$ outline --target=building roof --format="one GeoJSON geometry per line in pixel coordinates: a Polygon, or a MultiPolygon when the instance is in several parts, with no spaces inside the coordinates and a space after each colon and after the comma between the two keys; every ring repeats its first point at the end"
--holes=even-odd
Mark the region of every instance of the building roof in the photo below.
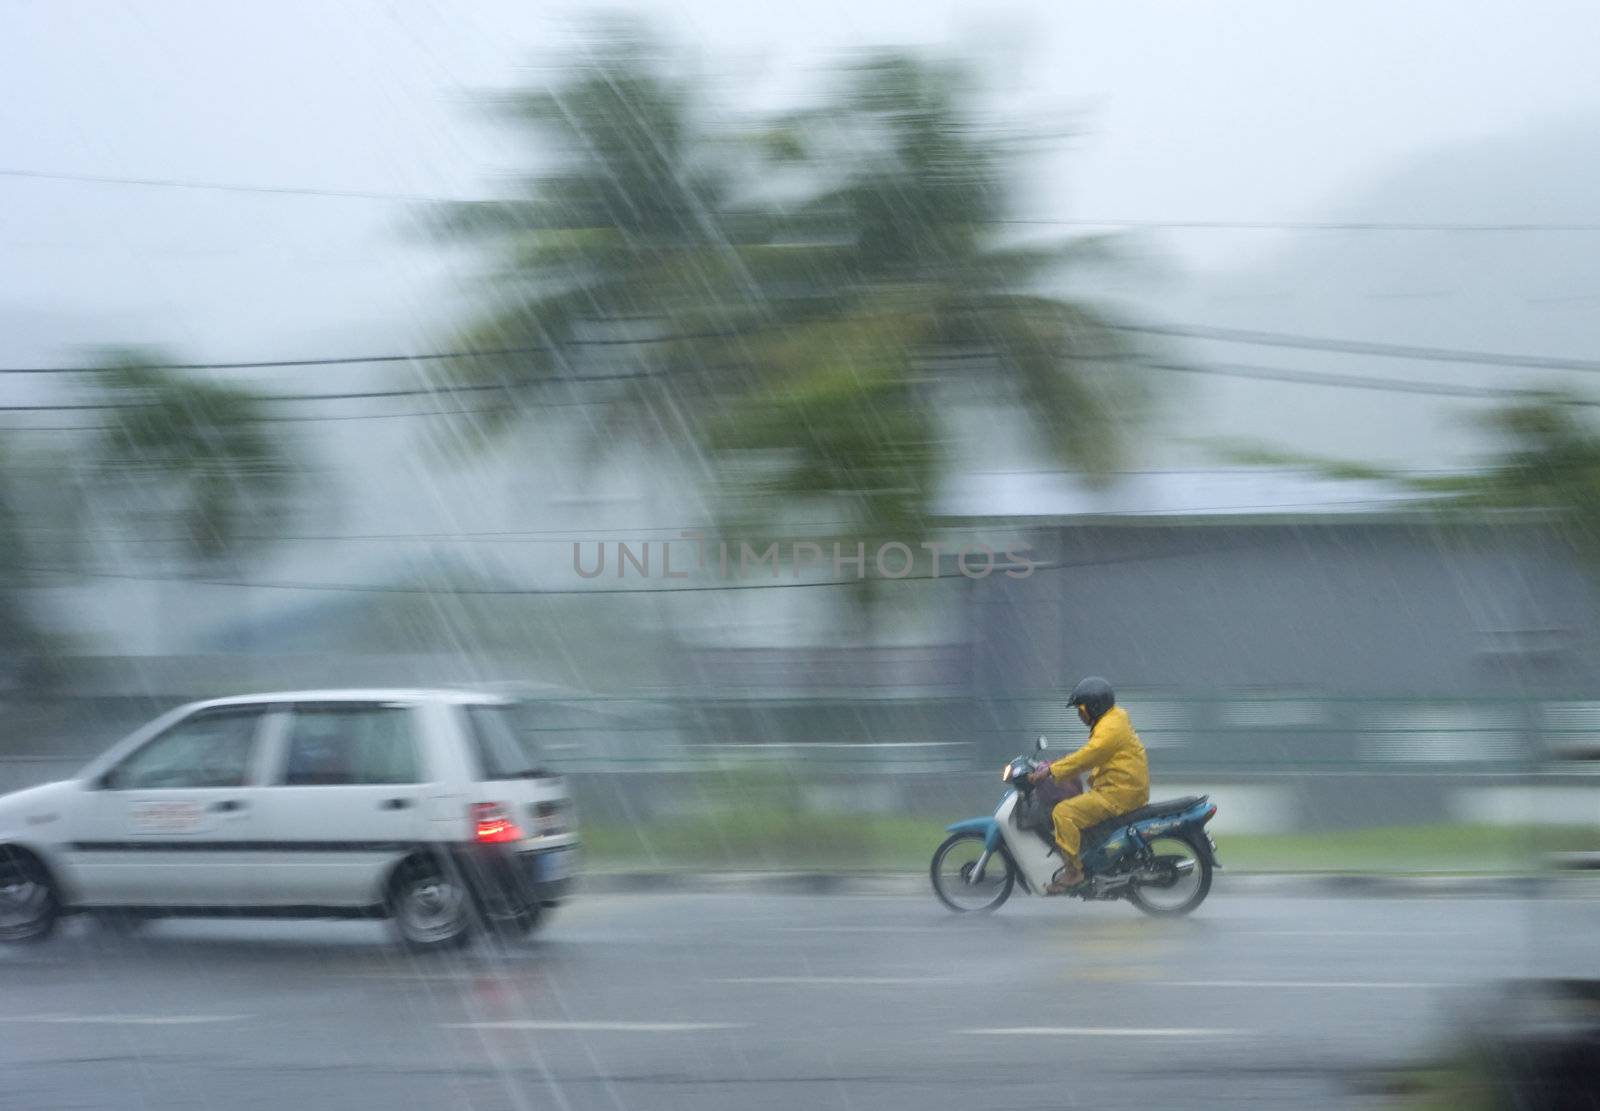
{"type": "Polygon", "coordinates": [[[1116,475],[1105,486],[1091,486],[1081,474],[1065,472],[976,472],[952,477],[939,505],[944,516],[962,518],[1250,517],[1255,518],[1377,515],[1425,503],[1428,496],[1396,482],[1334,478],[1317,471],[1237,467],[1228,469],[1131,472],[1116,475]]]}

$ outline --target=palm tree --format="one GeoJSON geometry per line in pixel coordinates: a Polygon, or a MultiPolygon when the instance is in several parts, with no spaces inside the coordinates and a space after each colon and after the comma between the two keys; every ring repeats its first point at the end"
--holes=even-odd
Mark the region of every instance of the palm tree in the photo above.
{"type": "Polygon", "coordinates": [[[1108,471],[1127,447],[1121,428],[1142,401],[1138,382],[1127,370],[1133,352],[1108,311],[1077,299],[1048,296],[1049,283],[1114,255],[1104,238],[1082,238],[1044,247],[1005,242],[1015,155],[1006,140],[987,138],[975,114],[977,81],[966,65],[888,53],[846,71],[830,104],[783,120],[766,135],[784,160],[810,174],[818,188],[785,223],[794,239],[813,244],[793,248],[812,280],[807,294],[817,321],[771,333],[757,355],[783,386],[779,395],[747,398],[724,427],[723,447],[786,447],[788,466],[765,470],[764,490],[854,502],[863,523],[910,528],[929,517],[937,478],[949,465],[950,423],[942,417],[962,395],[1009,401],[1037,433],[1040,454],[1098,476],[1108,471]]]}
{"type": "Polygon", "coordinates": [[[1454,506],[1475,510],[1541,510],[1553,514],[1566,539],[1593,562],[1600,557],[1600,437],[1585,414],[1587,401],[1552,389],[1490,413],[1484,423],[1504,440],[1505,447],[1489,469],[1473,473],[1412,479],[1413,484],[1454,506]]]}
{"type": "Polygon", "coordinates": [[[99,493],[102,505],[130,512],[141,525],[152,523],[168,532],[176,522],[190,555],[204,562],[216,560],[238,551],[249,527],[280,515],[294,470],[281,441],[267,429],[263,401],[231,385],[185,377],[167,369],[174,361],[159,352],[127,349],[108,352],[101,358],[95,387],[111,406],[115,417],[98,441],[94,462],[104,477],[99,493]]]}
{"type": "MultiPolygon", "coordinates": [[[[472,351],[501,352],[457,360],[448,366],[451,381],[477,386],[501,384],[537,402],[549,382],[600,376],[609,399],[597,438],[610,439],[621,433],[698,438],[703,412],[694,399],[741,387],[749,367],[714,353],[762,315],[762,295],[745,253],[760,246],[759,215],[732,215],[738,151],[708,123],[703,89],[696,81],[672,72],[653,40],[628,23],[605,25],[584,65],[549,91],[527,91],[497,105],[533,149],[555,160],[547,170],[529,178],[514,199],[446,206],[437,225],[447,237],[487,243],[500,258],[486,289],[487,308],[468,323],[458,341],[472,351]]],[[[489,415],[487,431],[501,431],[518,410],[510,406],[489,415]]]]}
{"type": "Polygon", "coordinates": [[[701,85],[674,74],[638,36],[622,33],[555,89],[516,98],[513,118],[560,158],[517,199],[451,209],[448,228],[490,236],[505,264],[490,277],[490,309],[472,321],[463,338],[477,351],[518,351],[458,360],[449,368],[454,381],[505,385],[536,401],[550,379],[602,377],[584,388],[606,405],[601,441],[619,443],[619,428],[674,438],[710,463],[704,476],[730,522],[750,527],[802,503],[830,502],[855,537],[918,536],[932,513],[940,475],[952,465],[950,409],[964,394],[1012,403],[1038,436],[1040,455],[1104,474],[1125,450],[1124,421],[1140,400],[1125,361],[1130,352],[1107,312],[1080,300],[1047,295],[1060,274],[1111,255],[1102,239],[1039,247],[1006,242],[1015,152],[985,135],[975,113],[977,80],[965,65],[885,55],[844,72],[827,105],[732,134],[709,126],[701,85]],[[770,201],[780,180],[807,190],[800,204],[770,201]]]}

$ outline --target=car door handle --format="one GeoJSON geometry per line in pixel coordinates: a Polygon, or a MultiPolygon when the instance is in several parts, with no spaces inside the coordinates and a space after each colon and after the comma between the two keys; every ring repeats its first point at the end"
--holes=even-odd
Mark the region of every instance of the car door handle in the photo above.
{"type": "Polygon", "coordinates": [[[401,797],[402,798],[392,798],[386,799],[379,803],[379,808],[389,810],[399,810],[408,808],[414,805],[415,800],[401,797]]]}
{"type": "Polygon", "coordinates": [[[234,799],[227,799],[214,802],[209,807],[210,811],[223,812],[233,812],[242,810],[246,807],[246,803],[240,800],[234,799]]]}

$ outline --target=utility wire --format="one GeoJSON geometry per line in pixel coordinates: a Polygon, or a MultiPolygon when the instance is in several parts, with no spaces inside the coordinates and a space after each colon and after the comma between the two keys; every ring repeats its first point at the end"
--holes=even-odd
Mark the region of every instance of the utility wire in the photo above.
{"type": "Polygon", "coordinates": [[[1242,221],[1208,220],[1107,219],[1000,218],[989,222],[1010,225],[1022,225],[1192,230],[1385,232],[1486,233],[1577,233],[1600,232],[1600,223],[1500,222],[1340,221],[1242,221]]]}
{"type": "MultiPolygon", "coordinates": [[[[1445,222],[1423,221],[1304,221],[1047,218],[995,218],[984,222],[1001,225],[1184,230],[1478,233],[1600,233],[1600,222],[1445,222]]],[[[18,168],[0,168],[0,177],[50,181],[252,194],[300,196],[437,204],[493,203],[500,198],[465,198],[407,192],[262,185],[194,180],[68,173],[18,168]]]]}
{"type": "MultiPolygon", "coordinates": [[[[1541,391],[1506,388],[1464,386],[1407,379],[1392,379],[1248,365],[1219,366],[1166,361],[1133,363],[1154,371],[1358,390],[1482,400],[1525,401],[1542,397],[1541,391]]],[[[437,396],[460,392],[512,390],[541,385],[627,380],[655,376],[634,372],[573,378],[534,378],[494,384],[379,391],[358,391],[334,394],[295,394],[261,395],[253,399],[262,402],[297,402],[416,396],[437,396]]],[[[151,407],[154,402],[62,403],[58,404],[0,405],[0,412],[42,412],[119,410],[151,407]]],[[[494,410],[437,410],[396,414],[353,414],[330,417],[263,417],[267,421],[295,422],[338,419],[365,419],[451,415],[457,413],[486,413],[494,410]]],[[[1600,401],[1580,399],[1571,403],[1586,407],[1600,406],[1600,401]]],[[[548,407],[564,407],[587,402],[570,401],[548,403],[548,407]]],[[[113,426],[83,426],[84,430],[110,430],[113,426]]],[[[0,432],[28,431],[27,427],[0,430],[0,432]]]]}
{"type": "MultiPolygon", "coordinates": [[[[721,331],[714,332],[677,334],[663,337],[574,339],[561,344],[518,345],[512,347],[412,353],[387,353],[370,355],[315,357],[295,359],[262,359],[245,361],[168,363],[164,362],[138,362],[139,369],[184,371],[292,368],[461,360],[547,353],[558,348],[573,347],[617,347],[732,337],[741,333],[721,331]]],[[[31,375],[105,373],[114,368],[102,364],[86,364],[56,367],[21,366],[0,368],[0,374],[31,375]]]]}
{"type": "MultiPolygon", "coordinates": [[[[1216,366],[1167,362],[1149,362],[1139,364],[1158,371],[1357,390],[1489,400],[1525,401],[1542,397],[1541,391],[1488,387],[1461,386],[1413,380],[1400,380],[1244,365],[1216,366]]],[[[1600,406],[1600,401],[1577,399],[1570,403],[1585,407],[1600,406]]]]}
{"type": "Polygon", "coordinates": [[[1533,369],[1600,372],[1600,360],[1491,352],[1463,349],[1408,345],[1195,325],[1114,325],[1113,329],[1131,333],[1210,340],[1249,345],[1419,360],[1533,369]]]}
{"type": "Polygon", "coordinates": [[[164,178],[151,178],[69,173],[7,167],[0,169],[0,177],[77,183],[257,194],[306,196],[351,199],[369,199],[421,203],[460,203],[462,199],[422,194],[368,190],[344,190],[312,187],[274,186],[164,178]]]}
{"type": "MultiPolygon", "coordinates": [[[[286,581],[258,581],[91,571],[65,571],[53,568],[24,567],[19,569],[30,573],[66,577],[79,577],[147,582],[176,582],[202,586],[334,592],[421,595],[518,596],[569,596],[691,593],[860,586],[864,578],[840,580],[752,582],[676,587],[611,587],[546,589],[515,587],[438,587],[286,581]]],[[[875,579],[871,581],[894,582],[948,580],[962,577],[958,572],[942,575],[910,575],[895,579],[875,579]]],[[[993,573],[1002,573],[1006,565],[997,559],[993,573]]],[[[1047,569],[1058,565],[1035,562],[1034,569],[1047,569]]]]}
{"type": "MultiPolygon", "coordinates": [[[[882,577],[809,581],[746,582],[677,587],[611,587],[546,589],[515,587],[441,587],[197,578],[179,575],[153,575],[116,572],[67,571],[57,568],[21,567],[17,570],[48,576],[90,578],[144,582],[177,582],[200,586],[411,595],[520,596],[570,596],[731,592],[754,590],[859,587],[863,582],[894,583],[962,579],[963,573],[909,575],[894,579],[882,577]]],[[[1078,561],[1030,561],[1034,571],[1113,566],[1194,557],[1195,549],[1078,561]]],[[[997,557],[990,574],[1002,574],[1021,565],[997,557]]],[[[1255,550],[1259,545],[1241,544],[1226,550],[1255,550]]]]}
{"type": "MultiPolygon", "coordinates": [[[[498,391],[506,392],[535,386],[631,380],[655,376],[638,372],[564,377],[549,376],[509,380],[501,383],[459,385],[445,384],[414,388],[326,393],[248,395],[248,400],[263,403],[334,401],[412,397],[448,397],[453,394],[498,391]]],[[[161,401],[133,401],[80,402],[52,404],[0,404],[0,412],[37,412],[112,411],[160,407],[161,401]]],[[[470,412],[486,412],[491,410],[438,410],[400,414],[355,414],[344,419],[366,419],[376,417],[428,416],[470,412]]],[[[284,418],[264,417],[266,421],[333,419],[340,418],[284,418]]]]}
{"type": "MultiPolygon", "coordinates": [[[[1108,326],[1108,330],[1145,335],[1211,340],[1245,345],[1527,369],[1600,372],[1600,360],[1411,345],[1196,325],[1125,324],[1108,326]]],[[[574,340],[559,345],[545,344],[488,349],[305,358],[300,359],[141,364],[144,369],[189,371],[288,368],[460,360],[546,353],[564,347],[623,347],[735,337],[745,333],[735,330],[714,331],[634,338],[602,338],[574,340]]],[[[37,375],[107,372],[104,364],[51,367],[0,367],[0,374],[37,375]]],[[[567,381],[603,380],[602,376],[577,376],[567,381]]]]}

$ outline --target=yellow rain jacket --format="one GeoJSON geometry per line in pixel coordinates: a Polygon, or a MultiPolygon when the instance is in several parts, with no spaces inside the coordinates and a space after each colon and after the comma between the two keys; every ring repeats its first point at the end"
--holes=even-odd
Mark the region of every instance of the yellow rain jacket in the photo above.
{"type": "Polygon", "coordinates": [[[1099,719],[1084,747],[1050,764],[1051,775],[1058,781],[1090,771],[1092,778],[1089,792],[1059,802],[1052,812],[1056,842],[1067,862],[1077,866],[1082,830],[1108,818],[1142,807],[1149,801],[1149,776],[1146,752],[1124,709],[1115,705],[1099,719]]]}

